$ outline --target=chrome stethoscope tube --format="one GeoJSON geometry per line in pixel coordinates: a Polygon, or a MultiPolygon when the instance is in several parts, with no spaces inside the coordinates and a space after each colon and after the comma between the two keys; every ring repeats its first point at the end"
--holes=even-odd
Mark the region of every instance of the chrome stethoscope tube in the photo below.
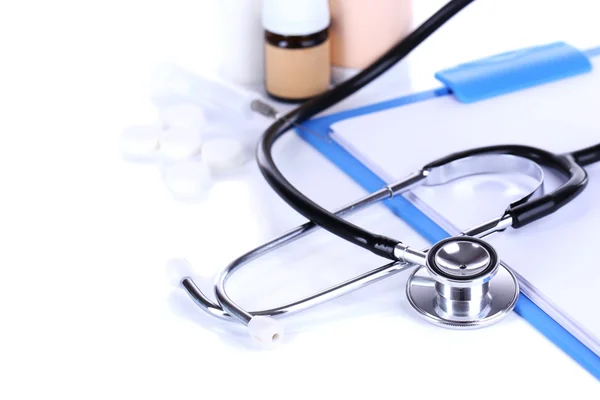
{"type": "MultiPolygon", "coordinates": [[[[216,279],[215,292],[218,304],[211,301],[197,286],[189,276],[182,278],[181,284],[188,294],[199,307],[211,315],[226,320],[236,320],[247,325],[254,316],[266,316],[270,317],[299,312],[346,294],[415,266],[424,264],[423,253],[404,246],[398,248],[400,260],[389,263],[295,302],[266,310],[246,311],[232,300],[226,292],[225,285],[234,272],[249,262],[296,240],[314,231],[318,226],[312,222],[308,222],[239,257],[220,272],[216,279]]],[[[457,179],[478,174],[505,172],[518,172],[531,177],[537,182],[533,191],[518,201],[519,202],[540,196],[543,192],[543,172],[540,166],[528,159],[506,154],[483,154],[457,160],[435,168],[417,172],[396,183],[387,186],[337,211],[336,216],[345,216],[384,199],[388,199],[422,185],[433,186],[444,184],[457,179]]],[[[462,235],[481,238],[506,229],[513,223],[509,215],[506,214],[463,232],[462,235]]]]}
{"type": "MultiPolygon", "coordinates": [[[[227,320],[234,320],[233,315],[242,322],[247,324],[254,315],[274,316],[299,312],[360,288],[366,284],[373,283],[391,274],[405,269],[407,265],[399,261],[390,263],[329,288],[304,299],[272,309],[249,312],[240,309],[227,295],[224,286],[231,274],[244,265],[283,246],[301,238],[320,227],[312,222],[308,222],[254,249],[233,261],[216,277],[215,293],[220,305],[213,303],[197,286],[190,277],[185,277],[181,280],[181,284],[196,304],[208,313],[219,318],[227,320]]],[[[411,175],[401,181],[383,188],[367,196],[336,211],[336,216],[347,216],[365,207],[384,199],[389,199],[402,192],[410,190],[426,177],[424,173],[420,172],[411,175]]]]}

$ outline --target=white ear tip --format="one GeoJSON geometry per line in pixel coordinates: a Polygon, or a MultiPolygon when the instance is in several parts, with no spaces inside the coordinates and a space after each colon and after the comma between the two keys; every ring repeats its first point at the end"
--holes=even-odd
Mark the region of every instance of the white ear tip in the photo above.
{"type": "Polygon", "coordinates": [[[179,286],[183,278],[192,276],[193,272],[191,264],[184,258],[173,258],[168,261],[166,265],[166,270],[168,278],[170,282],[173,286],[179,286]]]}
{"type": "Polygon", "coordinates": [[[283,338],[284,331],[283,326],[279,321],[271,317],[265,316],[253,316],[247,326],[249,333],[257,345],[264,349],[273,349],[279,346],[283,338]]]}

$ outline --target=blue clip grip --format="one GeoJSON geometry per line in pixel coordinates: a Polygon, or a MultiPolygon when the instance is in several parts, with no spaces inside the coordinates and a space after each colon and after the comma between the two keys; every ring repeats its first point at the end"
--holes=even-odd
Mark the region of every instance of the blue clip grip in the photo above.
{"type": "Polygon", "coordinates": [[[464,64],[435,73],[435,77],[447,86],[453,93],[458,100],[464,103],[470,103],[534,86],[569,77],[591,71],[592,67],[590,62],[586,55],[577,49],[563,42],[559,42],[550,44],[509,52],[464,64]]]}

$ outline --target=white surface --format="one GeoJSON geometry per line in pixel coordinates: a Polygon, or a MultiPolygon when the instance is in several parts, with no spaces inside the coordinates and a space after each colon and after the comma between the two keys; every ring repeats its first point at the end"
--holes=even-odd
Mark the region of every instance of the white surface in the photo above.
{"type": "Polygon", "coordinates": [[[166,272],[171,284],[175,288],[179,288],[183,278],[194,275],[193,268],[189,262],[184,258],[174,258],[167,261],[166,266],[166,272]]]}
{"type": "MultiPolygon", "coordinates": [[[[173,290],[165,273],[165,264],[171,257],[187,257],[208,288],[211,274],[235,257],[303,220],[269,190],[253,164],[248,164],[243,177],[218,183],[203,204],[178,203],[159,183],[154,167],[123,162],[119,148],[119,134],[123,127],[156,114],[147,103],[150,73],[154,62],[167,59],[203,72],[217,68],[220,49],[214,39],[216,1],[178,0],[147,2],[129,0],[97,2],[8,2],[0,15],[0,39],[3,45],[3,71],[0,78],[4,146],[0,146],[2,197],[0,204],[1,268],[0,399],[101,399],[246,398],[258,384],[262,398],[463,398],[470,396],[598,399],[599,384],[527,323],[514,315],[497,327],[471,332],[444,331],[413,318],[404,299],[402,274],[326,306],[286,320],[286,336],[280,348],[267,353],[246,347],[247,332],[206,318],[184,294],[173,290]]],[[[481,56],[477,50],[502,51],[576,31],[593,43],[597,27],[595,1],[569,1],[569,14],[562,1],[478,1],[463,19],[431,39],[415,53],[409,74],[416,84],[427,83],[438,66],[481,56]],[[506,49],[485,46],[506,41],[506,49]],[[535,29],[525,22],[535,16],[535,29]],[[481,30],[480,36],[465,27],[481,30]]],[[[278,266],[265,275],[260,262],[246,272],[268,277],[277,272],[293,274],[293,284],[308,291],[382,262],[322,233],[310,248],[298,247],[303,254],[289,271],[274,259],[263,268],[278,266]],[[349,270],[340,264],[322,264],[328,241],[335,245],[328,253],[358,260],[349,270]]],[[[292,181],[326,207],[336,208],[364,192],[304,143],[291,136],[279,145],[277,158],[292,181]]],[[[377,98],[394,97],[409,89],[381,84],[382,91],[365,89],[335,109],[363,104],[377,98]]],[[[385,209],[372,209],[372,228],[393,220],[385,209]]],[[[274,288],[282,281],[266,279],[257,300],[278,302],[264,287],[274,288]]],[[[254,292],[243,294],[245,276],[241,275],[231,294],[245,303],[254,292]]],[[[439,1],[415,2],[421,17],[441,5],[439,1]]],[[[420,241],[399,227],[388,226],[413,244],[420,241]]]]}
{"type": "Polygon", "coordinates": [[[330,23],[330,16],[328,0],[290,0],[286,1],[276,0],[263,0],[262,19],[263,28],[267,31],[282,35],[291,36],[301,36],[310,35],[321,31],[327,28],[330,23]]]}

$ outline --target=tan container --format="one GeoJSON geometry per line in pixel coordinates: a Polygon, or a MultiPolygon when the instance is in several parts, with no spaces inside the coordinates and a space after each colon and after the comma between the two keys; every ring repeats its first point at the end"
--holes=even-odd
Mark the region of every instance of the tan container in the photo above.
{"type": "Polygon", "coordinates": [[[303,101],[320,94],[328,89],[330,84],[330,49],[329,40],[325,38],[327,31],[323,31],[325,40],[317,45],[307,47],[285,48],[279,47],[268,42],[265,45],[266,89],[268,94],[281,101],[303,101]]]}
{"type": "Polygon", "coordinates": [[[409,33],[412,27],[412,0],[329,0],[330,10],[332,21],[330,27],[331,53],[332,66],[354,69],[362,69],[369,65],[390,48],[409,33]]]}
{"type": "Polygon", "coordinates": [[[289,102],[301,102],[324,92],[329,88],[331,76],[330,57],[330,45],[328,28],[330,23],[330,17],[328,0],[263,0],[263,26],[265,30],[265,80],[266,90],[269,95],[277,100],[289,102]]]}

